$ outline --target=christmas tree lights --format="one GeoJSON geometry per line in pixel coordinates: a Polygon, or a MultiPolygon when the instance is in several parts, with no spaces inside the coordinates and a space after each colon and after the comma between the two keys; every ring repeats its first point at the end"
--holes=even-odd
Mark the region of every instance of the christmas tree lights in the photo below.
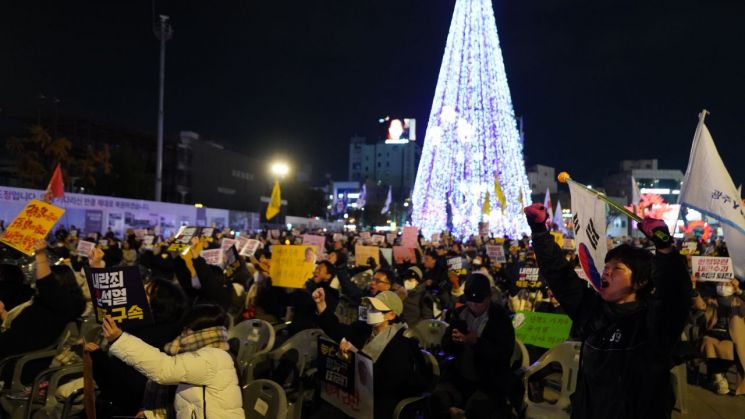
{"type": "Polygon", "coordinates": [[[530,190],[523,159],[522,145],[516,123],[491,4],[491,0],[457,0],[434,97],[412,199],[413,203],[412,224],[419,227],[426,237],[449,228],[458,237],[463,238],[477,233],[480,222],[489,222],[491,234],[515,237],[529,231],[522,209],[530,203],[530,190]],[[495,192],[495,179],[499,182],[506,198],[506,208],[501,208],[495,192]],[[481,211],[488,193],[493,211],[487,216],[481,211]],[[520,196],[525,197],[524,203],[520,203],[520,196]]]}

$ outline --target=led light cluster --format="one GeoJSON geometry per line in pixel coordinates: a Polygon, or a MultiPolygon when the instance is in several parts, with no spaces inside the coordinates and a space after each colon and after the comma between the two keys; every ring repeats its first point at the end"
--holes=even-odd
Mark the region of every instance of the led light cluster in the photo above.
{"type": "Polygon", "coordinates": [[[489,222],[491,234],[515,237],[530,231],[521,208],[530,204],[530,190],[523,159],[522,143],[517,128],[492,8],[491,0],[458,0],[453,15],[424,142],[422,155],[412,196],[413,207],[412,224],[421,228],[425,237],[450,228],[457,237],[464,238],[478,233],[479,222],[489,222]],[[506,208],[502,209],[494,191],[495,180],[497,176],[506,198],[506,208]],[[482,210],[488,193],[492,212],[487,217],[482,210]]]}

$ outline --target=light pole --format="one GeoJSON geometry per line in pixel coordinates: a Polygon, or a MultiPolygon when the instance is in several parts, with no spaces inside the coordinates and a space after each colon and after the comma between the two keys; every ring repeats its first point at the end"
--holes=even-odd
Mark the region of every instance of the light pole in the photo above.
{"type": "Polygon", "coordinates": [[[157,133],[157,151],[156,170],[155,201],[162,201],[162,183],[163,161],[164,102],[165,64],[165,57],[166,43],[172,36],[172,28],[168,21],[169,17],[166,15],[159,15],[160,19],[160,25],[154,29],[155,35],[160,41],[160,58],[159,81],[159,99],[158,110],[157,133]]]}

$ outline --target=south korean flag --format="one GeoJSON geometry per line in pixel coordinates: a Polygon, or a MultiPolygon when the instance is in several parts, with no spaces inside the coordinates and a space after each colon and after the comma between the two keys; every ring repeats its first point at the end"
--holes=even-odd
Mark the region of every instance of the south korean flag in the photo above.
{"type": "Polygon", "coordinates": [[[597,289],[602,287],[601,275],[604,267],[604,259],[607,252],[606,227],[606,204],[594,194],[573,183],[569,182],[573,215],[573,222],[577,252],[582,270],[593,286],[597,289]]]}

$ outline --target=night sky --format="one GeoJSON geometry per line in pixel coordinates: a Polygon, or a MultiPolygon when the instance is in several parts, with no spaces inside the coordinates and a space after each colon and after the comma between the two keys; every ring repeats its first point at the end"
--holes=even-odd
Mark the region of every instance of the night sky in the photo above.
{"type": "MultiPolygon", "coordinates": [[[[262,159],[283,154],[296,164],[311,162],[316,180],[328,172],[341,181],[347,177],[347,143],[354,133],[375,137],[379,116],[417,117],[420,140],[424,135],[455,0],[211,1],[180,0],[155,3],[155,9],[170,14],[175,37],[168,42],[166,96],[166,133],[173,137],[181,130],[193,130],[230,148],[262,159]]],[[[622,159],[659,158],[662,168],[685,169],[699,110],[705,107],[712,112],[706,121],[736,185],[745,180],[745,2],[733,0],[617,1],[529,0],[498,0],[493,3],[516,115],[524,116],[526,137],[525,148],[527,164],[543,163],[571,172],[575,179],[595,184],[622,159]]],[[[60,98],[59,112],[86,116],[121,126],[155,132],[158,44],[152,32],[153,6],[150,0],[50,1],[26,0],[0,3],[0,115],[36,115],[38,94],[60,98]]]]}

